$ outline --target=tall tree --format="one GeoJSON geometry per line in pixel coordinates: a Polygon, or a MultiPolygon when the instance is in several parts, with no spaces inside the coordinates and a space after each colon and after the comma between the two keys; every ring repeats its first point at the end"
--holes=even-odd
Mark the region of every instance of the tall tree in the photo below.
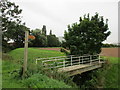
{"type": "Polygon", "coordinates": [[[50,30],[50,34],[48,35],[52,35],[52,30],[50,30]]]}
{"type": "Polygon", "coordinates": [[[46,27],[47,26],[43,25],[42,32],[43,35],[46,35],[47,31],[46,33],[46,27]]]}
{"type": "MultiPolygon", "coordinates": [[[[27,26],[22,25],[18,25],[17,28],[13,28],[16,30],[13,32],[11,32],[11,38],[14,42],[15,43],[14,47],[17,48],[24,47],[25,36],[25,32],[26,30],[29,31],[29,28],[25,27],[27,26]]],[[[12,31],[13,31],[13,30],[12,29],[12,31]]],[[[9,32],[8,31],[8,33],[9,33],[9,32]]]]}
{"type": "Polygon", "coordinates": [[[108,31],[108,20],[107,18],[105,23],[103,17],[98,15],[98,13],[95,14],[95,15],[90,18],[88,13],[87,17],[85,14],[83,18],[81,16],[79,22],[80,23],[75,23],[71,25],[73,26],[68,25],[68,31],[69,32],[65,31],[64,36],[65,41],[64,44],[65,47],[70,49],[71,54],[77,55],[90,54],[97,54],[101,52],[102,42],[107,39],[107,38],[110,34],[112,32],[108,31]]]}

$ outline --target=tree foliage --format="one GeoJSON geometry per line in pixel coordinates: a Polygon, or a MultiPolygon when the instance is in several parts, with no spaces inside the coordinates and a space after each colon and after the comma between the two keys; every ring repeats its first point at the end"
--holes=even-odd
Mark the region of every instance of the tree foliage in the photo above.
{"type": "Polygon", "coordinates": [[[48,38],[47,42],[48,40],[47,45],[49,47],[55,47],[60,46],[60,43],[57,37],[55,36],[57,35],[47,35],[47,40],[48,38]]]}
{"type": "MultiPolygon", "coordinates": [[[[21,24],[21,17],[20,15],[22,11],[23,10],[18,8],[20,7],[14,3],[11,2],[6,0],[4,0],[0,2],[1,14],[0,18],[2,22],[1,24],[2,26],[2,34],[3,32],[2,37],[2,43],[3,41],[2,45],[4,48],[8,48],[9,46],[8,41],[12,40],[16,43],[14,47],[16,48],[19,47],[23,46],[23,43],[20,42],[23,42],[24,32],[25,29],[26,31],[26,27],[25,26],[21,24]]],[[[4,52],[4,49],[3,50],[4,52]]]]}
{"type": "Polygon", "coordinates": [[[43,35],[46,35],[47,31],[46,32],[46,27],[47,26],[43,25],[42,32],[43,35]]]}
{"type": "Polygon", "coordinates": [[[14,47],[17,48],[24,47],[25,35],[25,31],[29,31],[29,27],[28,29],[26,26],[22,25],[18,25],[17,28],[13,28],[11,35],[11,39],[13,40],[15,44],[14,47]],[[14,30],[14,31],[13,32],[13,30],[14,30]]]}
{"type": "Polygon", "coordinates": [[[105,23],[103,17],[98,15],[98,13],[95,14],[95,15],[90,18],[88,13],[87,17],[85,14],[83,18],[81,16],[79,22],[80,23],[74,23],[70,26],[69,24],[68,27],[68,33],[66,30],[64,33],[64,39],[65,39],[64,43],[64,47],[68,48],[69,50],[70,48],[71,54],[79,55],[88,54],[97,54],[101,52],[102,42],[107,39],[107,38],[110,34],[112,32],[108,31],[108,20],[107,18],[105,23]]]}
{"type": "MultiPolygon", "coordinates": [[[[1,14],[2,26],[2,30],[8,30],[8,29],[11,24],[11,22],[15,22],[14,25],[15,23],[15,25],[20,23],[21,21],[21,17],[19,15],[22,11],[22,10],[21,8],[20,10],[18,5],[14,5],[16,4],[6,0],[4,0],[0,2],[0,6],[2,15],[1,14]]],[[[14,23],[12,23],[12,24],[13,24],[14,23]]]]}
{"type": "Polygon", "coordinates": [[[40,47],[47,46],[47,39],[45,35],[43,35],[40,29],[34,29],[36,30],[32,30],[31,33],[31,34],[36,37],[34,38],[36,39],[32,40],[31,39],[30,46],[36,47],[40,47]]]}
{"type": "Polygon", "coordinates": [[[52,30],[50,30],[50,34],[48,35],[52,35],[52,30]]]}
{"type": "Polygon", "coordinates": [[[57,36],[52,34],[52,30],[50,30],[50,35],[46,35],[47,31],[46,28],[46,26],[44,24],[42,30],[38,29],[33,30],[32,29],[31,34],[35,36],[35,39],[30,41],[29,44],[30,46],[35,47],[55,47],[60,46],[60,43],[57,37],[55,37],[57,36]],[[43,29],[44,27],[45,26],[45,29],[43,29]]]}

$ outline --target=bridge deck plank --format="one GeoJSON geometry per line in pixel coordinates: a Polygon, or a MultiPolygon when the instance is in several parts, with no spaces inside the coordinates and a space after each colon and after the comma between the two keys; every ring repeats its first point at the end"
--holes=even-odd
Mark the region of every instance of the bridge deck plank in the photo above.
{"type": "Polygon", "coordinates": [[[97,63],[87,64],[83,64],[71,66],[60,68],[59,67],[58,72],[65,72],[74,71],[80,69],[87,68],[91,66],[93,66],[97,64],[101,64],[105,62],[99,62],[101,63],[97,63]]]}

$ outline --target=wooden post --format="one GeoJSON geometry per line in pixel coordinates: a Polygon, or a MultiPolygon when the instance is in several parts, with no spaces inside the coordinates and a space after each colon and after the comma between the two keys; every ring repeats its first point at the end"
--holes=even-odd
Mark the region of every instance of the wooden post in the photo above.
{"type": "Polygon", "coordinates": [[[27,65],[28,53],[28,38],[29,32],[27,31],[25,31],[25,40],[24,44],[25,42],[24,47],[24,57],[23,70],[23,75],[24,77],[27,70],[27,65]]]}

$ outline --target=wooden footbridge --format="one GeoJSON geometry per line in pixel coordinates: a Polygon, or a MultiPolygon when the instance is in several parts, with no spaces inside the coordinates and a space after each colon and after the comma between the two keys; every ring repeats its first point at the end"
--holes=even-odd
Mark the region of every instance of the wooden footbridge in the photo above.
{"type": "Polygon", "coordinates": [[[60,72],[65,72],[69,74],[69,76],[71,76],[83,73],[84,72],[85,72],[96,69],[100,68],[104,62],[101,58],[100,55],[91,55],[77,56],[71,55],[69,56],[62,56],[56,57],[44,58],[40,58],[36,59],[36,64],[41,64],[42,62],[42,67],[43,65],[44,69],[57,69],[59,73],[60,72]]]}

